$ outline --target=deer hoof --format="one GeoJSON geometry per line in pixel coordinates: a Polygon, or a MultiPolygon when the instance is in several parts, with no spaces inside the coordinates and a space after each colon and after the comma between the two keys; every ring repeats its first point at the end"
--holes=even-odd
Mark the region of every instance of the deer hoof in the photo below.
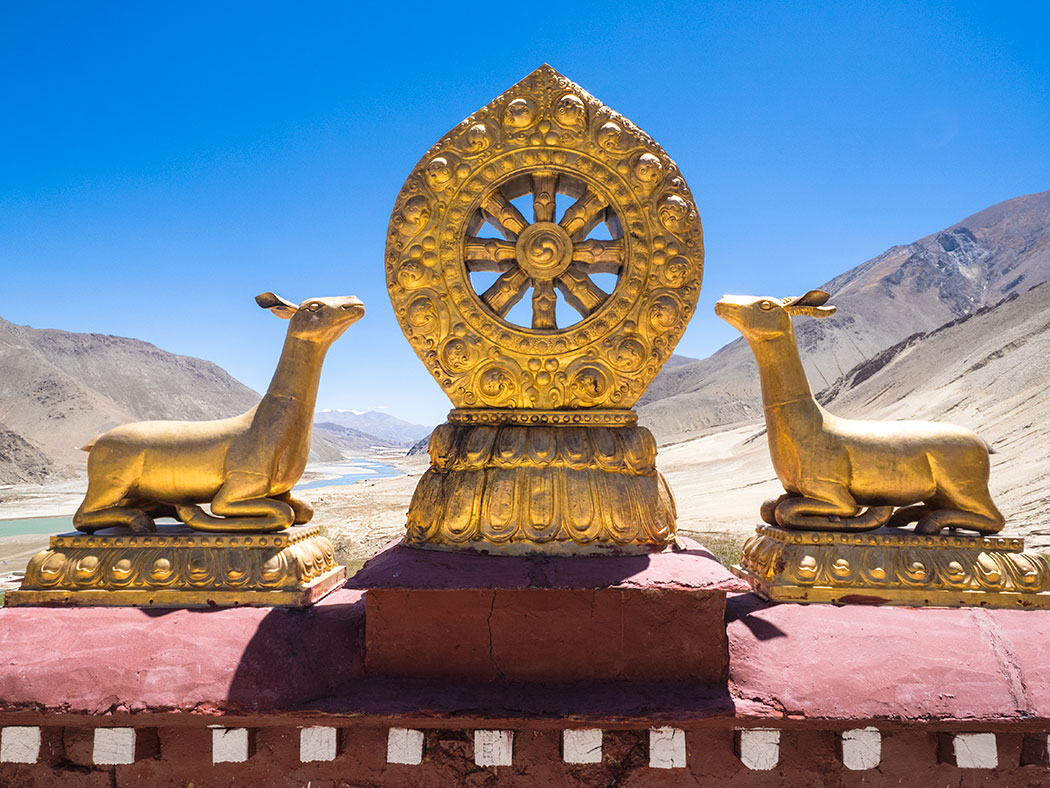
{"type": "Polygon", "coordinates": [[[129,520],[128,525],[132,532],[138,534],[151,533],[156,532],[156,525],[153,519],[144,513],[141,513],[134,516],[129,520]]]}
{"type": "Polygon", "coordinates": [[[763,522],[774,526],[778,525],[775,515],[776,506],[779,502],[779,499],[770,499],[763,502],[760,508],[760,516],[763,522]]]}
{"type": "Polygon", "coordinates": [[[914,530],[916,534],[925,535],[937,535],[942,531],[944,526],[940,525],[934,519],[933,521],[928,515],[917,523],[914,530]]]}

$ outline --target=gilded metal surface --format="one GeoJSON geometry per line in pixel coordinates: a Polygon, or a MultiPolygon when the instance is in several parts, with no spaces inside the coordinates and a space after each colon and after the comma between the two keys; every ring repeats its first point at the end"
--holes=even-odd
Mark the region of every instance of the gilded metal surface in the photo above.
{"type": "Polygon", "coordinates": [[[345,577],[345,569],[336,564],[333,547],[317,526],[298,526],[273,535],[203,534],[178,526],[166,526],[162,532],[130,535],[110,532],[91,535],[76,534],[52,536],[49,549],[36,555],[30,562],[20,589],[8,594],[6,605],[57,603],[88,605],[120,604],[189,607],[216,605],[307,605],[340,585],[345,577]]]}
{"type": "Polygon", "coordinates": [[[600,409],[572,410],[548,410],[525,409],[521,410],[505,409],[454,409],[447,415],[450,424],[490,424],[549,425],[574,426],[631,426],[637,423],[637,414],[632,410],[604,410],[600,409]]]}
{"type": "Polygon", "coordinates": [[[1024,552],[1023,539],[1015,538],[947,536],[926,536],[893,530],[855,534],[836,532],[801,532],[761,525],[745,545],[740,565],[732,569],[761,595],[773,601],[824,602],[874,604],[887,603],[920,606],[1050,607],[1050,565],[1042,554],[1024,552]]]}
{"type": "Polygon", "coordinates": [[[409,342],[457,408],[630,408],[673,351],[695,307],[703,270],[702,230],[694,201],[676,165],[650,137],[551,68],[544,65],[443,136],[413,169],[395,203],[387,237],[386,274],[395,314],[409,342]],[[615,277],[615,286],[606,292],[593,277],[601,273],[615,277]],[[528,296],[526,315],[519,319],[511,307],[528,296]],[[606,228],[605,238],[593,234],[598,227],[606,228]]]}
{"type": "Polygon", "coordinates": [[[155,531],[154,517],[172,516],[196,530],[214,532],[274,532],[311,520],[313,508],[290,493],[305,468],[309,451],[314,408],[322,364],[329,346],[365,313],[362,303],[354,297],[308,299],[298,306],[269,292],[256,297],[259,305],[290,321],[280,361],[268,390],[259,405],[238,417],[204,422],[151,421],[124,425],[102,434],[84,448],[88,451],[88,490],[72,521],[77,529],[88,533],[112,526],[128,526],[135,534],[155,531]],[[198,505],[210,503],[210,515],[198,505]]]}
{"type": "Polygon", "coordinates": [[[833,531],[865,531],[886,525],[898,527],[917,521],[916,534],[935,534],[948,527],[995,534],[1005,524],[988,491],[989,446],[970,430],[948,424],[913,421],[886,422],[849,420],[830,415],[814,400],[799,356],[791,321],[792,314],[826,318],[836,309],[825,305],[829,295],[816,289],[799,298],[782,300],[768,297],[726,296],[716,304],[716,313],[740,331],[750,344],[759,369],[769,445],[774,468],[787,493],[762,505],[763,521],[793,529],[833,531]]]}
{"type": "Polygon", "coordinates": [[[430,444],[431,467],[421,479],[409,509],[406,545],[468,547],[499,552],[526,552],[541,545],[553,552],[600,552],[606,548],[647,550],[666,543],[674,536],[675,512],[673,497],[662,475],[655,468],[656,446],[651,433],[643,427],[547,426],[483,426],[442,424],[433,432],[430,444]]]}
{"type": "Polygon", "coordinates": [[[703,238],[696,205],[676,165],[650,137],[545,64],[442,137],[412,170],[395,203],[386,240],[387,285],[397,318],[411,345],[457,408],[431,439],[432,466],[419,483],[409,511],[406,543],[440,549],[466,547],[498,552],[586,552],[607,549],[648,550],[664,546],[674,535],[674,507],[669,488],[654,467],[655,444],[630,410],[672,352],[696,306],[703,270],[703,238]]]}

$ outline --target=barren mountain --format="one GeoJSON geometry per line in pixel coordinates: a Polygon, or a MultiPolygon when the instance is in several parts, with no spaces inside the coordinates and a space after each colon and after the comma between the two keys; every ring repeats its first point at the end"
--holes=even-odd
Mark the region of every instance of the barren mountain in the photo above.
{"type": "Polygon", "coordinates": [[[333,425],[346,428],[364,435],[405,446],[410,446],[424,436],[429,434],[433,428],[408,422],[383,412],[373,410],[364,412],[325,409],[316,411],[315,424],[333,425]]]}
{"type": "Polygon", "coordinates": [[[208,361],[168,353],[144,341],[96,334],[80,334],[19,326],[0,320],[0,483],[37,482],[68,476],[84,468],[84,454],[77,450],[97,434],[118,424],[146,419],[220,419],[245,411],[256,403],[260,396],[208,361]]]}
{"type": "Polygon", "coordinates": [[[382,437],[359,430],[334,423],[324,422],[313,424],[314,445],[313,449],[317,447],[318,438],[322,438],[340,451],[340,459],[350,454],[365,454],[376,449],[391,449],[403,453],[406,445],[404,442],[382,437]]]}
{"type": "MultiPolygon", "coordinates": [[[[820,286],[832,294],[832,302],[840,310],[832,318],[799,322],[795,329],[813,390],[823,390],[852,368],[913,334],[925,333],[1050,279],[1050,191],[1005,201],[913,243],[896,247],[820,286]]],[[[663,370],[640,403],[639,415],[663,443],[762,418],[757,375],[749,348],[742,339],[729,344],[705,360],[663,370]]],[[[800,282],[800,291],[816,285],[800,282]]],[[[777,296],[792,295],[783,293],[753,294],[777,296]]]]}

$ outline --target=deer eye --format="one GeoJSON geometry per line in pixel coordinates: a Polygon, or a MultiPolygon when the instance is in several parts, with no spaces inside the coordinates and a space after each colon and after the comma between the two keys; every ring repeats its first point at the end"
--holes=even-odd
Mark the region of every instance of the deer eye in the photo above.
{"type": "Polygon", "coordinates": [[[759,303],[760,310],[761,309],[764,311],[768,311],[773,308],[773,304],[768,300],[764,300],[759,303]]]}
{"type": "Polygon", "coordinates": [[[312,312],[316,312],[321,308],[322,304],[319,302],[311,302],[304,307],[307,311],[312,312]]]}

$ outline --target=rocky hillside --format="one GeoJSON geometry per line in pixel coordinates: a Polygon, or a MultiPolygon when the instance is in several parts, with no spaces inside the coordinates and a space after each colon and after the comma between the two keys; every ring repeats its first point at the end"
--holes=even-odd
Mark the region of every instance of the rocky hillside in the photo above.
{"type": "Polygon", "coordinates": [[[245,411],[258,401],[259,395],[210,362],[169,353],[141,340],[95,334],[82,334],[18,326],[0,319],[0,483],[39,482],[71,475],[84,468],[84,454],[77,449],[97,434],[118,424],[145,419],[205,419],[222,418],[245,411]]]}
{"type": "MultiPolygon", "coordinates": [[[[316,452],[320,440],[330,445],[340,453],[336,459],[341,459],[351,454],[358,455],[365,454],[378,449],[385,449],[396,450],[401,454],[406,447],[405,442],[382,437],[349,427],[329,422],[322,422],[313,424],[313,442],[312,449],[316,452]]],[[[326,457],[318,456],[317,460],[328,461],[326,457]]]]}
{"type": "MultiPolygon", "coordinates": [[[[830,292],[838,313],[830,319],[796,321],[796,333],[813,390],[824,390],[850,370],[910,336],[928,332],[1050,279],[1050,191],[1005,201],[913,243],[896,247],[822,285],[799,281],[799,291],[818,286],[830,292]]],[[[663,370],[640,403],[639,415],[663,443],[762,418],[757,373],[748,346],[739,339],[704,360],[663,370]]],[[[790,293],[753,293],[757,295],[786,296],[790,293]]]]}

